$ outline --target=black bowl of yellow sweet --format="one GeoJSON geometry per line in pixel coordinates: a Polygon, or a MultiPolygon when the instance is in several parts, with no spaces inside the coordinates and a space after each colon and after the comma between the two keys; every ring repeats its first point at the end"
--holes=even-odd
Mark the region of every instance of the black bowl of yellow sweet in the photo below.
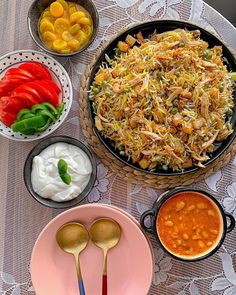
{"type": "Polygon", "coordinates": [[[96,36],[99,22],[98,13],[94,3],[90,0],[75,0],[71,1],[59,0],[35,0],[29,8],[28,17],[28,26],[30,34],[35,43],[42,49],[48,53],[58,56],[72,56],[84,50],[92,43],[96,36]]]}

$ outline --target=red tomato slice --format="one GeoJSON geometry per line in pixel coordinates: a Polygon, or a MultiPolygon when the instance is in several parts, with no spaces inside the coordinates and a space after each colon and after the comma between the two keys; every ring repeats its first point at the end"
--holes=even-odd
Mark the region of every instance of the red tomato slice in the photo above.
{"type": "Polygon", "coordinates": [[[10,79],[6,77],[0,80],[0,97],[7,95],[8,95],[8,93],[15,89],[18,86],[23,82],[19,79],[10,79]]]}
{"type": "Polygon", "coordinates": [[[47,82],[49,81],[44,80],[42,81],[40,81],[40,85],[41,85],[49,91],[47,92],[50,92],[52,96],[51,104],[55,105],[53,106],[58,106],[61,102],[61,100],[58,95],[54,88],[52,87],[50,83],[47,82]]]}
{"type": "Polygon", "coordinates": [[[26,84],[29,85],[36,90],[41,96],[44,100],[54,105],[54,106],[58,106],[59,104],[59,99],[57,94],[53,87],[46,81],[42,80],[39,80],[32,82],[26,84]]]}
{"type": "Polygon", "coordinates": [[[40,80],[47,79],[47,80],[51,80],[51,75],[49,71],[45,66],[38,62],[30,61],[31,62],[27,62],[19,66],[21,67],[18,68],[28,71],[36,78],[40,80]]]}
{"type": "Polygon", "coordinates": [[[3,96],[5,97],[1,97],[0,100],[0,119],[4,111],[3,108],[5,103],[8,102],[8,98],[10,97],[7,96],[3,96]]]}
{"type": "Polygon", "coordinates": [[[18,94],[23,92],[24,94],[25,92],[31,94],[38,102],[39,103],[46,101],[41,97],[41,96],[39,92],[34,89],[34,88],[29,85],[30,84],[34,82],[29,82],[24,84],[23,84],[19,86],[16,88],[15,89],[11,94],[12,96],[16,96],[16,98],[18,94]]]}
{"type": "Polygon", "coordinates": [[[32,80],[36,78],[28,71],[23,69],[17,68],[12,68],[8,70],[7,71],[5,74],[5,76],[19,75],[27,77],[31,79],[32,80]]]}
{"type": "Polygon", "coordinates": [[[22,109],[26,107],[26,104],[22,100],[15,98],[17,97],[6,96],[5,97],[1,97],[0,101],[1,109],[6,112],[17,113],[22,109]]]}
{"type": "Polygon", "coordinates": [[[17,114],[10,113],[6,112],[3,112],[0,118],[3,123],[7,126],[10,127],[14,122],[16,120],[17,114]]]}
{"type": "Polygon", "coordinates": [[[26,104],[27,108],[31,108],[34,105],[40,103],[37,99],[30,94],[26,92],[20,92],[22,93],[17,93],[15,97],[20,100],[21,100],[26,104]]]}
{"type": "Polygon", "coordinates": [[[11,90],[9,86],[9,83],[5,81],[1,80],[0,83],[0,97],[1,97],[8,94],[11,90]]]}
{"type": "Polygon", "coordinates": [[[1,81],[8,83],[9,83],[10,87],[12,85],[13,87],[18,84],[21,84],[22,82],[21,78],[20,80],[19,77],[12,77],[12,78],[8,76],[9,77],[4,77],[1,81]]]}
{"type": "Polygon", "coordinates": [[[6,76],[3,78],[3,80],[8,79],[10,83],[11,82],[17,80],[17,79],[21,81],[21,83],[24,83],[29,82],[35,80],[33,77],[32,79],[26,76],[20,75],[15,75],[17,74],[13,75],[14,74],[6,76]]]}
{"type": "Polygon", "coordinates": [[[53,87],[57,94],[61,93],[61,89],[59,85],[55,82],[52,80],[44,80],[51,85],[53,87]]]}

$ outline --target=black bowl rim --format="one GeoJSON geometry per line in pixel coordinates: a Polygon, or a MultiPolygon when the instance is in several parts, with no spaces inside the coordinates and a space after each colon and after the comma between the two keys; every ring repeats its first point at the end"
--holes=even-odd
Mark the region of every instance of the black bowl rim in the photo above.
{"type": "Polygon", "coordinates": [[[222,245],[225,239],[227,232],[227,226],[226,213],[223,209],[223,208],[220,204],[217,199],[212,196],[212,195],[205,191],[197,189],[186,188],[182,187],[178,187],[178,188],[173,189],[166,192],[162,195],[161,195],[159,200],[156,200],[151,210],[153,214],[152,223],[150,228],[158,241],[163,250],[167,253],[172,257],[180,261],[187,262],[194,262],[203,260],[210,257],[211,256],[216,252],[217,252],[222,245]],[[156,229],[156,223],[158,215],[159,212],[161,208],[167,200],[173,197],[177,194],[182,192],[193,192],[198,193],[204,196],[209,198],[217,207],[218,208],[222,218],[222,228],[223,226],[221,239],[219,241],[211,251],[201,256],[193,258],[188,259],[174,254],[167,249],[161,241],[159,237],[158,233],[156,229]]]}
{"type": "Polygon", "coordinates": [[[46,138],[41,141],[33,147],[27,156],[24,166],[23,170],[24,178],[24,182],[26,187],[28,191],[34,199],[43,205],[51,208],[62,209],[70,208],[82,202],[86,198],[93,188],[96,180],[97,174],[97,170],[96,159],[94,153],[83,143],[79,140],[68,136],[60,135],[62,136],[54,136],[46,138]],[[58,202],[51,200],[43,198],[33,190],[31,180],[32,162],[34,157],[40,153],[46,148],[51,145],[58,142],[62,142],[74,145],[82,149],[88,156],[92,166],[92,173],[89,182],[82,192],[75,198],[71,200],[64,202],[58,202]],[[29,169],[30,169],[30,173],[27,173],[29,169]],[[34,154],[35,150],[38,152],[34,154]],[[84,195],[80,198],[81,194],[84,195]],[[84,190],[86,193],[83,194],[84,190]]]}
{"type": "Polygon", "coordinates": [[[35,39],[33,34],[32,32],[30,16],[32,12],[33,7],[39,0],[34,0],[31,4],[29,9],[28,12],[27,19],[28,29],[31,37],[37,46],[49,54],[59,57],[71,57],[76,55],[82,52],[88,48],[90,46],[97,36],[98,32],[99,24],[99,16],[98,11],[93,1],[91,0],[86,0],[93,8],[95,12],[95,18],[93,21],[94,23],[93,28],[94,30],[92,38],[90,38],[90,39],[86,45],[77,51],[65,54],[61,54],[53,51],[44,46],[42,41],[40,42],[39,42],[35,39]]]}
{"type": "MultiPolygon", "coordinates": [[[[157,25],[160,23],[179,23],[186,26],[190,25],[194,27],[201,30],[205,33],[210,35],[219,41],[230,56],[234,62],[236,68],[236,59],[226,44],[219,37],[215,35],[211,32],[205,29],[200,26],[195,24],[188,21],[182,21],[170,19],[163,19],[161,20],[155,20],[149,21],[139,22],[133,25],[129,26],[124,30],[117,34],[107,43],[105,47],[96,58],[96,60],[93,64],[91,72],[92,73],[98,62],[98,61],[107,50],[110,45],[117,40],[120,36],[128,31],[135,29],[140,26],[145,25],[149,26],[153,24],[157,25]]],[[[192,173],[202,169],[204,174],[204,168],[193,166],[189,168],[182,171],[175,171],[159,172],[151,171],[143,169],[137,165],[136,167],[134,163],[128,162],[115,153],[105,141],[103,137],[99,132],[95,126],[95,123],[93,117],[93,110],[90,101],[88,105],[90,119],[92,123],[92,127],[93,131],[105,148],[118,160],[124,164],[130,167],[143,173],[152,175],[157,176],[173,176],[184,175],[192,173]]],[[[236,136],[236,128],[233,132],[225,141],[225,146],[220,150],[216,156],[211,158],[204,164],[206,168],[213,162],[222,155],[225,151],[232,143],[236,136]]],[[[86,84],[87,96],[88,102],[90,97],[88,97],[92,79],[95,75],[91,74],[86,84]]]]}

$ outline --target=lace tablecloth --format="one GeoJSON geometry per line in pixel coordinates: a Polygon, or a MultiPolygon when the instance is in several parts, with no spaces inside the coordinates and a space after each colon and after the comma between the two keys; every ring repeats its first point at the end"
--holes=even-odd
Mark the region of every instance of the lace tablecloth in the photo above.
{"type": "MultiPolygon", "coordinates": [[[[32,249],[37,236],[46,224],[61,211],[47,208],[34,201],[27,191],[23,183],[23,165],[27,155],[31,149],[36,143],[18,143],[1,137],[0,142],[0,174],[1,178],[0,195],[0,284],[1,294],[34,294],[34,290],[30,280],[29,263],[32,249]]],[[[68,119],[55,134],[68,135],[84,140],[78,116],[78,104],[77,99],[81,76],[85,68],[100,45],[123,27],[133,22],[161,18],[170,18],[186,20],[190,20],[216,33],[231,47],[236,49],[236,30],[224,17],[200,0],[94,0],[100,15],[100,24],[98,36],[90,48],[77,57],[59,60],[67,69],[71,77],[75,91],[73,106],[68,119]]],[[[236,295],[236,230],[227,235],[224,245],[215,255],[204,261],[191,264],[178,262],[165,254],[158,246],[154,238],[150,237],[154,249],[155,259],[155,271],[149,295],[159,294],[178,295],[218,294],[231,295],[236,295]]],[[[154,201],[161,192],[151,189],[144,189],[140,186],[127,183],[119,178],[98,160],[98,172],[96,184],[85,202],[93,202],[110,203],[125,209],[138,219],[141,213],[151,207],[154,201]]],[[[19,49],[36,49],[29,35],[27,28],[27,11],[32,1],[28,0],[21,1],[13,0],[7,1],[1,0],[0,5],[0,55],[19,49]]],[[[225,209],[236,217],[236,157],[223,169],[195,186],[208,191],[220,201],[225,209]]]]}

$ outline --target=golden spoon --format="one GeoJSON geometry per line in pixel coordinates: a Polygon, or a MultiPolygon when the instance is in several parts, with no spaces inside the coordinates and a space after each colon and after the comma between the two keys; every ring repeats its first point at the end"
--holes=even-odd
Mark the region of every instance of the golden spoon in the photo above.
{"type": "Polygon", "coordinates": [[[80,253],[84,250],[87,245],[89,238],[89,237],[88,233],[86,229],[82,224],[75,222],[71,222],[66,224],[65,223],[62,227],[61,226],[57,232],[56,237],[57,242],[60,248],[65,252],[74,255],[75,259],[77,272],[80,295],[85,295],[84,285],[82,279],[79,261],[79,257],[80,253]]]}
{"type": "Polygon", "coordinates": [[[94,221],[90,228],[89,234],[92,241],[96,246],[102,249],[104,253],[103,270],[102,295],[107,295],[107,254],[109,250],[110,249],[117,245],[120,239],[121,233],[121,229],[118,223],[112,219],[106,218],[102,218],[95,221],[94,221]]]}

